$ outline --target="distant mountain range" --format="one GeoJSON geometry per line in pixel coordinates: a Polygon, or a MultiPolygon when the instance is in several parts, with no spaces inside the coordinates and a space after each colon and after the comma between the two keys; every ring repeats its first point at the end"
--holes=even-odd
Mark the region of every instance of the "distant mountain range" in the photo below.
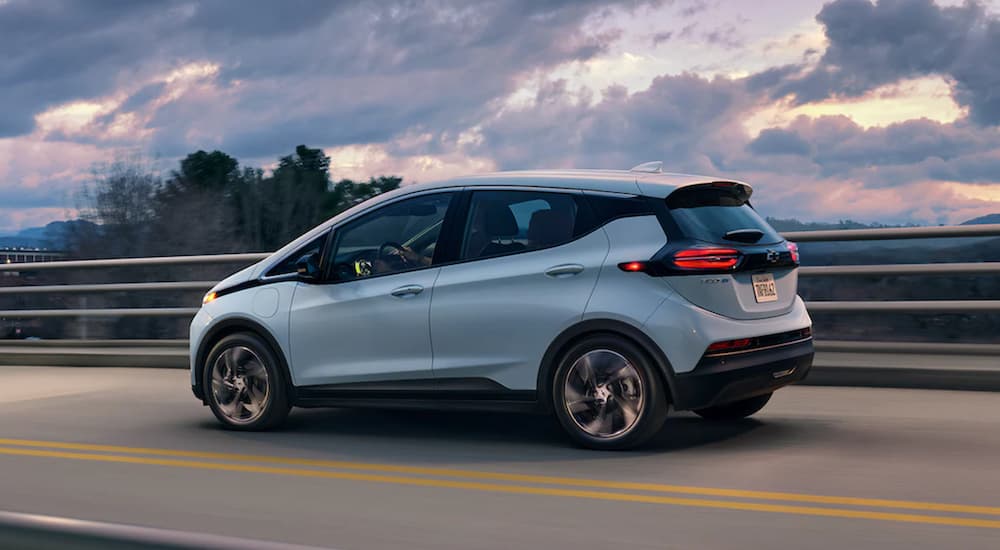
{"type": "Polygon", "coordinates": [[[975,218],[964,222],[960,225],[969,225],[992,224],[1000,224],[1000,213],[995,213],[975,218]]]}
{"type": "Polygon", "coordinates": [[[24,229],[14,234],[0,235],[0,248],[33,248],[57,250],[64,250],[67,245],[67,234],[74,226],[82,224],[92,224],[92,222],[80,220],[52,222],[43,227],[33,227],[24,229]]]}

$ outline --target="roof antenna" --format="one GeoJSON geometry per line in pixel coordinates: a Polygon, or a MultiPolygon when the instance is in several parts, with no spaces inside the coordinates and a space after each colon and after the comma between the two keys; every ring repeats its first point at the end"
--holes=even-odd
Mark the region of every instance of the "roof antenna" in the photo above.
{"type": "Polygon", "coordinates": [[[640,164],[631,168],[629,171],[632,172],[657,173],[662,173],[663,161],[653,161],[640,164]]]}

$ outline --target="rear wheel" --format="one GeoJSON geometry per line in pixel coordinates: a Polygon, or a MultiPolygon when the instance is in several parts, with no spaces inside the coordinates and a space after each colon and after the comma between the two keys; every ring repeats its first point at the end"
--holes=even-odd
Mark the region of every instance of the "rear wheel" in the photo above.
{"type": "Polygon", "coordinates": [[[760,411],[767,403],[771,397],[772,393],[765,394],[725,404],[707,408],[695,410],[694,412],[705,419],[714,420],[735,420],[748,417],[760,411]]]}
{"type": "Polygon", "coordinates": [[[211,349],[204,371],[203,385],[208,404],[219,421],[228,428],[249,431],[270,429],[281,424],[288,415],[290,408],[286,381],[274,353],[268,344],[252,333],[236,333],[222,339],[211,349]]]}
{"type": "Polygon", "coordinates": [[[641,445],[660,430],[667,414],[667,402],[663,385],[644,352],[626,339],[612,335],[588,336],[572,346],[562,357],[556,369],[553,382],[553,402],[556,415],[562,427],[575,442],[585,447],[597,449],[626,449],[641,445]]]}

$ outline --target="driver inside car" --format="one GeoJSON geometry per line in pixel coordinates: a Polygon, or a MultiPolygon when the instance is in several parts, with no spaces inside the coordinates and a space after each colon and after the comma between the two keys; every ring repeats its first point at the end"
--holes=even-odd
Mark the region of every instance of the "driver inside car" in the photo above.
{"type": "Polygon", "coordinates": [[[411,248],[403,245],[398,245],[394,243],[386,243],[381,248],[377,257],[373,263],[373,271],[372,275],[385,274],[418,267],[428,266],[432,263],[432,258],[417,252],[411,248]]]}

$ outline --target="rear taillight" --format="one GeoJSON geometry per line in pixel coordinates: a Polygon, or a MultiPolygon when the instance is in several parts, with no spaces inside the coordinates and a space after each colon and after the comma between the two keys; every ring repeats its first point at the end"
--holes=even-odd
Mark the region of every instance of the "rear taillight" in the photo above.
{"type": "Polygon", "coordinates": [[[706,353],[710,354],[717,353],[722,353],[742,350],[751,347],[753,343],[753,338],[743,338],[734,340],[715,342],[708,346],[706,353]]]}
{"type": "Polygon", "coordinates": [[[718,270],[731,269],[739,263],[740,255],[739,250],[728,248],[691,248],[677,251],[672,256],[672,262],[675,267],[688,270],[718,270]]]}
{"type": "Polygon", "coordinates": [[[792,259],[795,264],[799,264],[800,260],[799,249],[797,244],[789,241],[787,245],[789,251],[792,259]]]}

